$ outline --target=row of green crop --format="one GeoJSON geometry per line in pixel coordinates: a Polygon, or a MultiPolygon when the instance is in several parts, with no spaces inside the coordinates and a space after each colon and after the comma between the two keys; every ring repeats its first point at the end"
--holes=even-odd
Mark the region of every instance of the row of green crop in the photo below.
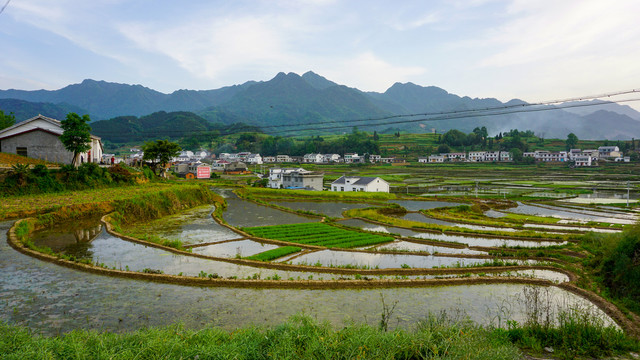
{"type": "Polygon", "coordinates": [[[296,224],[254,227],[242,229],[255,236],[308,245],[341,248],[349,248],[365,246],[393,241],[393,237],[358,232],[339,228],[322,223],[307,223],[303,224],[296,224]]]}
{"type": "Polygon", "coordinates": [[[285,246],[263,252],[247,257],[245,259],[261,261],[270,261],[287,255],[301,251],[301,248],[293,246],[285,246]]]}

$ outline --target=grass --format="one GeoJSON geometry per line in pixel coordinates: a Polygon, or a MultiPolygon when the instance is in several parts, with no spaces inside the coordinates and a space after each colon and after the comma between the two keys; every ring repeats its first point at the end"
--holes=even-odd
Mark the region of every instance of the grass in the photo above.
{"type": "Polygon", "coordinates": [[[384,307],[380,324],[376,327],[359,323],[349,323],[336,329],[327,323],[321,323],[307,315],[294,315],[280,325],[269,327],[246,327],[230,332],[211,326],[198,330],[185,329],[182,325],[148,328],[121,334],[83,330],[76,330],[63,335],[48,337],[37,335],[25,328],[0,322],[0,353],[4,359],[94,359],[337,359],[520,359],[524,356],[518,346],[538,354],[548,345],[554,348],[554,355],[566,360],[578,356],[599,358],[639,350],[638,342],[627,337],[619,330],[605,326],[580,312],[560,313],[557,327],[530,321],[523,325],[510,321],[508,329],[478,326],[461,315],[452,316],[445,312],[435,315],[430,313],[411,330],[397,329],[388,331],[386,326],[392,318],[395,305],[384,307]]]}
{"type": "Polygon", "coordinates": [[[293,197],[303,199],[319,199],[324,201],[331,200],[355,200],[359,201],[376,200],[380,201],[383,200],[396,199],[397,197],[393,194],[379,192],[375,193],[371,192],[344,192],[322,191],[289,190],[247,187],[237,191],[243,196],[248,198],[255,197],[278,198],[289,198],[293,197]]]}
{"type": "Polygon", "coordinates": [[[166,190],[171,190],[194,185],[183,185],[171,183],[148,183],[144,184],[112,188],[94,189],[52,194],[29,195],[4,197],[0,203],[0,220],[32,214],[41,214],[57,210],[65,206],[69,206],[89,204],[102,204],[129,199],[166,190]]]}
{"type": "Polygon", "coordinates": [[[103,359],[281,359],[414,359],[427,358],[450,359],[467,359],[470,353],[477,359],[520,359],[520,351],[508,341],[508,337],[467,322],[453,323],[433,317],[422,322],[417,329],[409,331],[403,330],[386,331],[364,324],[348,324],[335,331],[329,323],[320,323],[307,316],[298,315],[277,326],[266,328],[251,327],[238,329],[232,333],[211,327],[196,331],[186,329],[178,325],[160,328],[150,328],[124,334],[105,333],[77,330],[62,336],[46,337],[35,335],[23,328],[0,323],[0,351],[5,359],[44,359],[53,358],[76,359],[98,358],[103,359]]]}
{"type": "Polygon", "coordinates": [[[279,225],[243,228],[243,230],[255,236],[264,238],[273,239],[294,243],[332,248],[350,248],[366,246],[381,243],[393,241],[392,237],[379,235],[356,231],[352,231],[336,227],[322,223],[304,223],[302,224],[279,225]]]}
{"type": "Polygon", "coordinates": [[[640,345],[637,340],[628,337],[620,329],[610,325],[606,325],[601,318],[595,316],[589,308],[573,307],[557,311],[553,307],[547,300],[549,294],[545,294],[546,289],[535,287],[525,288],[523,300],[527,312],[523,325],[513,321],[508,321],[508,328],[505,332],[510,340],[520,347],[531,350],[536,353],[541,353],[546,346],[554,349],[554,355],[562,359],[573,359],[577,357],[601,358],[632,351],[638,351],[640,345]]]}
{"type": "Polygon", "coordinates": [[[60,164],[50,162],[43,160],[21,156],[16,154],[4,153],[0,152],[0,167],[11,167],[12,165],[19,164],[36,165],[40,164],[44,165],[48,167],[58,167],[60,164]]]}
{"type": "Polygon", "coordinates": [[[301,248],[293,246],[285,246],[263,252],[244,258],[250,260],[265,261],[270,261],[287,255],[301,251],[301,248]]]}

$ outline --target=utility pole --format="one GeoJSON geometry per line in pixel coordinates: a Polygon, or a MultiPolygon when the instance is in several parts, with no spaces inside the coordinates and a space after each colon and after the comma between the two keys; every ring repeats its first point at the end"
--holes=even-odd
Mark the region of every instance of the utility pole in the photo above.
{"type": "Polygon", "coordinates": [[[631,182],[627,181],[627,197],[626,206],[628,209],[629,205],[630,188],[630,183],[631,182]]]}

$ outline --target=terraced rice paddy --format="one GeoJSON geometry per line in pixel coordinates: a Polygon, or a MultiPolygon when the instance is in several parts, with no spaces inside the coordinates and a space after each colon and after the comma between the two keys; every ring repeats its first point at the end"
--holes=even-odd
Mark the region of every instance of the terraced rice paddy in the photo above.
{"type": "Polygon", "coordinates": [[[393,241],[393,237],[351,231],[339,228],[322,223],[313,223],[309,224],[297,224],[257,227],[242,228],[243,230],[257,237],[277,240],[300,244],[326,247],[331,248],[351,248],[367,246],[387,242],[393,241]]]}

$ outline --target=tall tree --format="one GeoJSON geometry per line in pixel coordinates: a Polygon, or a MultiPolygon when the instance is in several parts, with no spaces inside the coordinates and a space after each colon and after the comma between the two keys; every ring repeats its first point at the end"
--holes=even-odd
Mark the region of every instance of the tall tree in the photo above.
{"type": "Polygon", "coordinates": [[[179,155],[182,149],[178,144],[167,140],[158,140],[156,141],[147,142],[143,145],[142,149],[144,153],[143,160],[151,161],[154,174],[156,171],[157,165],[160,165],[160,176],[165,178],[166,165],[175,157],[179,155]]]}
{"type": "Polygon", "coordinates": [[[568,151],[576,146],[578,141],[578,137],[573,133],[569,133],[571,134],[568,134],[567,139],[565,142],[566,146],[566,150],[568,151]]]}
{"type": "Polygon", "coordinates": [[[61,121],[61,126],[63,130],[63,134],[60,136],[60,140],[68,151],[73,152],[73,157],[72,164],[75,165],[79,154],[87,151],[91,149],[91,136],[90,134],[91,128],[87,123],[91,121],[89,115],[84,114],[81,118],[77,113],[68,113],[66,119],[61,121]]]}
{"type": "Polygon", "coordinates": [[[12,113],[5,115],[3,111],[1,109],[0,112],[0,130],[7,128],[15,124],[15,117],[12,113]]]}

